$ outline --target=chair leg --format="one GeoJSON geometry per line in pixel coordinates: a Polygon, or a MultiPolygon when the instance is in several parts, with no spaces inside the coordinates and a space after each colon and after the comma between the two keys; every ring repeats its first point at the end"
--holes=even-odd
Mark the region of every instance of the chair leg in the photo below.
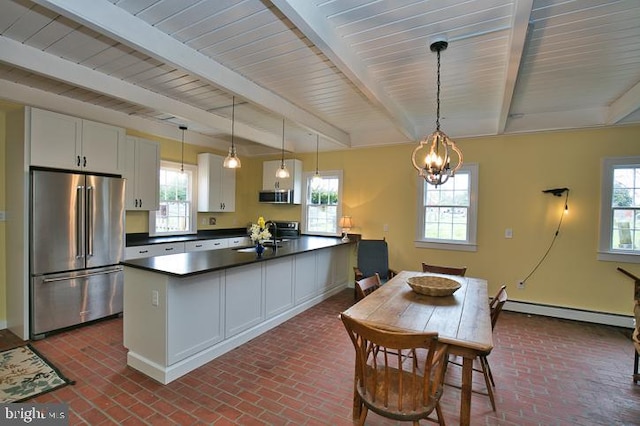
{"type": "Polygon", "coordinates": [[[493,388],[491,385],[491,381],[489,377],[489,367],[488,362],[486,356],[480,356],[479,358],[482,367],[482,371],[484,376],[488,395],[489,396],[493,411],[496,411],[496,406],[493,392],[493,388]]]}
{"type": "Polygon", "coordinates": [[[368,412],[368,407],[365,405],[363,405],[361,413],[358,424],[360,425],[358,426],[362,426],[366,423],[365,422],[368,412]]]}
{"type": "Polygon", "coordinates": [[[436,413],[438,418],[438,422],[439,426],[446,426],[444,418],[441,407],[439,402],[437,403],[436,404],[436,413]]]}
{"type": "Polygon", "coordinates": [[[493,387],[495,387],[495,383],[493,378],[489,362],[488,363],[488,358],[485,356],[483,356],[485,365],[486,365],[486,369],[488,373],[489,378],[493,387]]]}
{"type": "Polygon", "coordinates": [[[635,353],[634,362],[634,371],[633,380],[634,384],[637,384],[640,379],[640,372],[638,366],[639,368],[640,360],[640,355],[637,350],[635,353]]]}

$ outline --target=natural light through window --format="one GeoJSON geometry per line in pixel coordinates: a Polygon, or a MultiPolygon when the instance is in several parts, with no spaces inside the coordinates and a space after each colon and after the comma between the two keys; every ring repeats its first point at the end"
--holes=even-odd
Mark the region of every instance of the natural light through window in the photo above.
{"type": "Polygon", "coordinates": [[[339,231],[338,226],[338,222],[341,212],[340,206],[341,188],[341,172],[328,173],[326,172],[314,180],[312,175],[306,177],[305,194],[305,203],[304,228],[307,233],[319,235],[336,235],[339,231]]]}
{"type": "Polygon", "coordinates": [[[445,243],[461,245],[475,245],[476,202],[477,172],[477,165],[467,165],[457,172],[454,178],[450,179],[442,185],[436,186],[421,182],[420,207],[418,226],[418,242],[431,243],[445,243]]]}
{"type": "Polygon", "coordinates": [[[599,251],[599,260],[639,262],[638,256],[640,252],[640,157],[624,157],[622,158],[608,158],[603,160],[601,219],[599,251]]]}
{"type": "Polygon", "coordinates": [[[160,174],[160,206],[159,210],[155,212],[151,212],[150,216],[150,228],[154,230],[154,235],[174,234],[187,234],[195,232],[195,224],[194,222],[196,217],[193,193],[193,181],[195,174],[195,168],[185,166],[184,172],[181,172],[179,164],[162,163],[160,174]]]}

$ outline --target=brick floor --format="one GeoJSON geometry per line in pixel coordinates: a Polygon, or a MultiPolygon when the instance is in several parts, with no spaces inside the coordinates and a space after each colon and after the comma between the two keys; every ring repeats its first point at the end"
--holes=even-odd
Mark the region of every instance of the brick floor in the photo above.
{"type": "MultiPolygon", "coordinates": [[[[32,400],[36,402],[64,402],[69,404],[70,424],[113,425],[351,425],[351,399],[354,352],[337,314],[353,304],[353,290],[346,290],[274,329],[167,385],[162,385],[126,366],[126,351],[122,345],[122,319],[111,319],[49,337],[32,344],[76,383],[32,400]]],[[[633,351],[629,330],[550,318],[503,312],[494,332],[496,347],[489,358],[496,383],[495,391],[497,412],[492,412],[488,397],[474,394],[472,401],[472,424],[480,425],[640,425],[640,386],[632,383],[633,351]]],[[[458,424],[460,390],[446,386],[442,402],[446,422],[451,425],[458,424]]],[[[370,412],[367,425],[395,424],[370,412]]],[[[450,367],[446,381],[459,383],[459,369],[450,367]]],[[[484,381],[474,372],[474,388],[482,389],[484,381]]]]}

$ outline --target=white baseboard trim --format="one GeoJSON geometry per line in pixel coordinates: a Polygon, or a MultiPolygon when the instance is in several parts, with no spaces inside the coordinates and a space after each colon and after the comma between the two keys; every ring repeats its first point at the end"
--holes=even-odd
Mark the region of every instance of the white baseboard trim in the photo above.
{"type": "Polygon", "coordinates": [[[532,303],[508,300],[502,309],[506,310],[516,312],[546,316],[564,319],[580,321],[627,328],[634,328],[633,316],[615,314],[584,310],[532,303]]]}

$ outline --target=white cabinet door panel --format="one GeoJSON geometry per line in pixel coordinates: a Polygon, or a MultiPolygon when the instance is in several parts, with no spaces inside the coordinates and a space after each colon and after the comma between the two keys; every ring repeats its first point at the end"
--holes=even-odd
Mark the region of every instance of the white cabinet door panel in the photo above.
{"type": "Polygon", "coordinates": [[[308,252],[295,256],[295,265],[294,269],[295,283],[295,304],[300,303],[313,297],[317,294],[316,275],[316,261],[315,252],[308,252]]]}
{"type": "Polygon", "coordinates": [[[264,317],[262,310],[262,268],[251,265],[241,267],[233,268],[225,270],[225,337],[227,338],[250,328],[262,322],[264,317]]]}
{"type": "Polygon", "coordinates": [[[265,308],[266,318],[269,318],[289,309],[294,306],[293,291],[293,257],[287,257],[281,259],[265,262],[265,308]]]}

